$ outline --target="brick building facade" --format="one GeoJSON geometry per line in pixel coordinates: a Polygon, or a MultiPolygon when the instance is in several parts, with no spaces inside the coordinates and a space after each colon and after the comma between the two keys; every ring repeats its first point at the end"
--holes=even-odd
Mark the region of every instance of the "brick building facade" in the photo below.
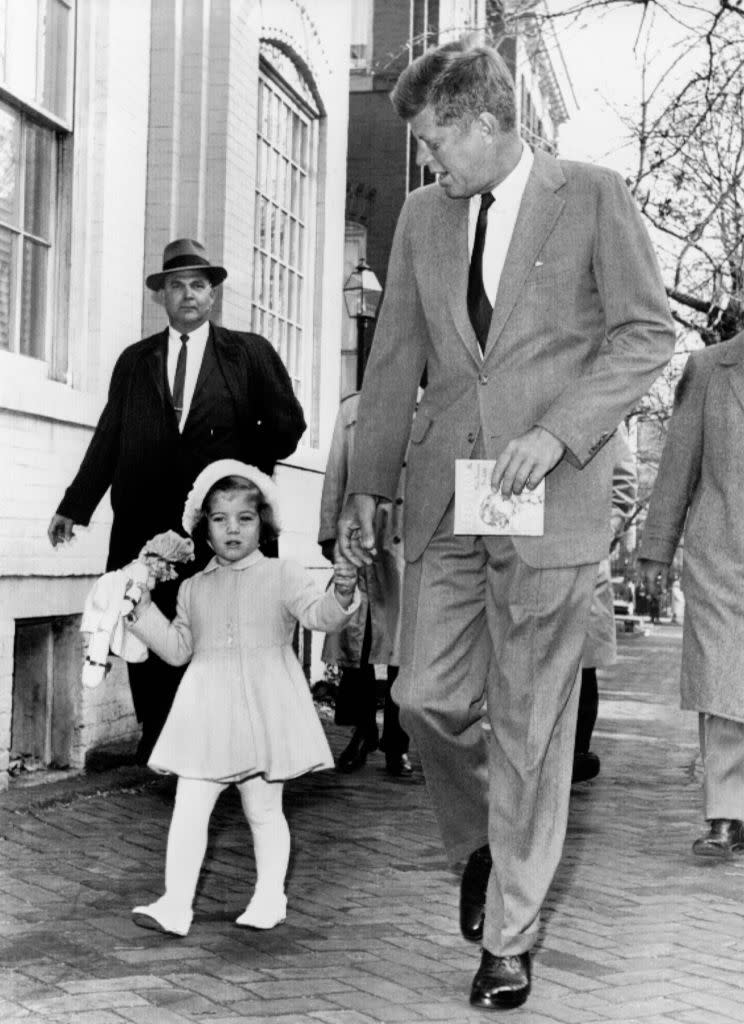
{"type": "Polygon", "coordinates": [[[128,687],[120,665],[96,691],[80,687],[79,614],[91,582],[103,570],[111,516],[107,498],[72,544],[52,551],[46,536],[47,523],[78,466],[101,410],[114,361],[125,346],[166,324],[163,313],[143,287],[144,274],[159,269],[164,242],[178,236],[198,237],[229,271],[216,319],[231,327],[256,330],[268,336],[285,360],[310,426],[296,454],[276,470],[285,508],[282,550],[323,571],[315,539],[322,473],[338,401],[344,245],[343,203],[348,111],[349,7],[345,0],[7,0],[0,51],[0,469],[4,485],[0,491],[0,789],[6,785],[8,763],[82,768],[89,750],[136,733],[128,687]]]}

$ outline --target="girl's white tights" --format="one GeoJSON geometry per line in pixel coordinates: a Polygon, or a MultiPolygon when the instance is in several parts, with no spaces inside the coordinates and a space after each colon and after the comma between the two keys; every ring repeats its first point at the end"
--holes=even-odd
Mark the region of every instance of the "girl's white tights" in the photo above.
{"type": "MultiPolygon", "coordinates": [[[[167,844],[165,878],[166,890],[162,902],[177,913],[190,914],[197,884],[207,845],[209,820],[219,795],[227,786],[223,783],[179,777],[167,844]]],[[[256,776],[238,784],[242,806],[252,834],[256,867],[256,895],[269,902],[284,904],[284,884],[290,852],[290,837],[287,822],[282,809],[283,782],[267,782],[262,776],[256,776]]]]}

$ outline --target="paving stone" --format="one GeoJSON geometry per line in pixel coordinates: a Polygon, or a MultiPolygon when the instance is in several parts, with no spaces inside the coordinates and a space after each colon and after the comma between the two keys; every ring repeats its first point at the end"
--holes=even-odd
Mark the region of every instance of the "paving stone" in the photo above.
{"type": "MultiPolygon", "coordinates": [[[[67,781],[54,799],[54,785],[0,795],[0,961],[0,1021],[4,1024],[260,1024],[477,1024],[485,1015],[468,1004],[469,987],[479,961],[478,950],[461,941],[457,924],[458,876],[446,863],[421,775],[409,786],[386,777],[382,755],[373,754],[363,770],[350,776],[320,772],[286,785],[285,802],[293,843],[287,924],[267,934],[234,928],[233,919],[246,903],[255,874],[248,831],[235,790],[223,794],[213,816],[209,847],[189,937],[181,940],[141,930],[131,922],[131,907],[161,893],[165,844],[173,797],[173,782],[144,772],[67,781]]],[[[701,864],[690,854],[691,841],[702,831],[696,716],[678,711],[679,629],[662,625],[645,637],[620,637],[618,665],[600,675],[600,713],[593,744],[603,763],[598,779],[573,788],[566,850],[547,901],[533,961],[533,992],[527,1004],[507,1016],[517,1024],[736,1024],[744,1020],[744,908],[741,902],[744,858],[720,865],[701,864]]],[[[327,724],[331,746],[340,751],[347,732],[327,724]]]]}

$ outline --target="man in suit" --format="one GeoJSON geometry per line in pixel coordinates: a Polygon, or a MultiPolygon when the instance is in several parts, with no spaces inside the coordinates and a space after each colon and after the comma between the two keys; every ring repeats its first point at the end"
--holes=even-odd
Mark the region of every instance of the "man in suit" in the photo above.
{"type": "Polygon", "coordinates": [[[378,500],[392,498],[408,440],[401,673],[393,691],[404,725],[417,746],[447,852],[454,863],[468,856],[461,887],[461,927],[466,938],[483,942],[482,960],[471,989],[472,1004],[493,1009],[520,1005],[530,993],[530,950],[537,937],[540,909],[561,855],[569,801],[578,691],[576,681],[597,565],[608,549],[613,451],[605,443],[672,354],[675,333],[655,256],[635,204],[619,174],[530,151],[517,132],[513,80],[495,50],[450,45],[425,53],[402,72],[391,98],[417,141],[417,161],[437,177],[438,183],[412,192],[402,208],[390,257],[385,294],[360,401],[356,450],[339,527],[340,551],[360,566],[374,555],[373,518],[378,500]],[[546,481],[543,536],[459,536],[453,526],[455,459],[493,458],[492,486],[508,497],[546,481]],[[424,364],[429,381],[411,429],[411,417],[424,364]]]}
{"type": "MultiPolygon", "coordinates": [[[[237,458],[271,474],[277,461],[293,453],[306,426],[285,367],[270,343],[259,335],[228,330],[209,321],[218,285],[228,276],[225,268],[211,263],[202,245],[192,239],[178,239],[165,246],[162,270],[147,277],[146,286],[161,297],[170,327],[126,348],[115,363],[106,404],[81,465],[49,525],[48,534],[52,545],[72,539],[74,524],[86,525],[110,485],[113,516],[107,570],[119,568],[136,558],[145,542],[160,531],[180,530],[184,502],[197,474],[216,459],[237,458]]],[[[136,759],[145,764],[169,711],[182,673],[151,654],[145,662],[128,667],[135,712],[143,728],[136,759]]],[[[154,599],[167,615],[174,615],[178,581],[158,586],[154,599]]],[[[193,573],[205,565],[210,553],[204,550],[188,568],[193,573]]]]}
{"type": "Polygon", "coordinates": [[[681,669],[681,707],[698,713],[703,773],[703,810],[708,830],[692,843],[695,856],[727,861],[735,854],[744,855],[744,647],[741,624],[744,601],[744,523],[741,512],[744,489],[744,462],[740,455],[744,441],[744,331],[728,341],[690,354],[677,389],[674,409],[648,511],[639,552],[639,565],[648,593],[657,602],[683,531],[685,540],[682,582],[685,600],[681,669]]]}

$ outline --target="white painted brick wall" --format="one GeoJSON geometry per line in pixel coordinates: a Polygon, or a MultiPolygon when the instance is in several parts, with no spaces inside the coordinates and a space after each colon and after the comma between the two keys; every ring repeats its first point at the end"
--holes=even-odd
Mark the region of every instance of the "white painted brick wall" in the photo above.
{"type": "MultiPolygon", "coordinates": [[[[0,789],[5,785],[12,701],[13,638],[16,618],[78,614],[93,578],[103,570],[111,515],[107,497],[72,546],[52,550],[45,535],[49,519],[77,468],[104,402],[114,360],[125,346],[164,323],[163,314],[143,288],[144,275],[158,268],[163,245],[181,231],[174,208],[172,170],[181,150],[172,140],[174,60],[171,3],[153,4],[153,24],[159,48],[153,55],[153,94],[150,98],[150,2],[138,0],[79,0],[69,323],[72,388],[45,380],[34,362],[0,353],[0,516],[0,789]],[[154,130],[150,140],[152,161],[147,179],[148,119],[152,112],[154,130]],[[17,379],[17,395],[2,382],[17,379]]],[[[211,6],[205,181],[188,174],[205,203],[205,244],[224,259],[231,273],[224,290],[222,322],[245,329],[249,326],[254,192],[258,39],[277,32],[313,69],[326,112],[326,193],[319,209],[320,262],[314,333],[322,343],[320,450],[302,449],[278,472],[288,521],[281,549],[328,576],[316,546],[317,514],[325,455],[337,409],[343,254],[346,141],[348,102],[348,0],[246,1],[211,6]],[[217,24],[223,11],[230,11],[228,24],[217,24]]],[[[99,689],[83,693],[73,755],[80,766],[89,747],[136,734],[128,686],[120,665],[99,689]]]]}
{"type": "MultiPolygon", "coordinates": [[[[146,172],[149,57],[149,2],[138,2],[135,17],[131,0],[79,0],[78,29],[69,325],[56,325],[57,331],[69,330],[73,389],[44,379],[41,366],[5,354],[4,377],[18,380],[17,393],[4,386],[0,400],[0,543],[0,789],[5,783],[11,724],[14,620],[79,613],[92,578],[103,570],[110,522],[108,499],[104,499],[89,530],[81,531],[72,546],[52,550],[46,537],[47,524],[86,449],[97,414],[103,406],[113,363],[124,346],[141,338],[143,278],[144,186],[146,172]]],[[[74,756],[81,766],[87,746],[111,731],[122,736],[136,732],[127,683],[109,687],[99,697],[83,700],[74,756]]]]}

